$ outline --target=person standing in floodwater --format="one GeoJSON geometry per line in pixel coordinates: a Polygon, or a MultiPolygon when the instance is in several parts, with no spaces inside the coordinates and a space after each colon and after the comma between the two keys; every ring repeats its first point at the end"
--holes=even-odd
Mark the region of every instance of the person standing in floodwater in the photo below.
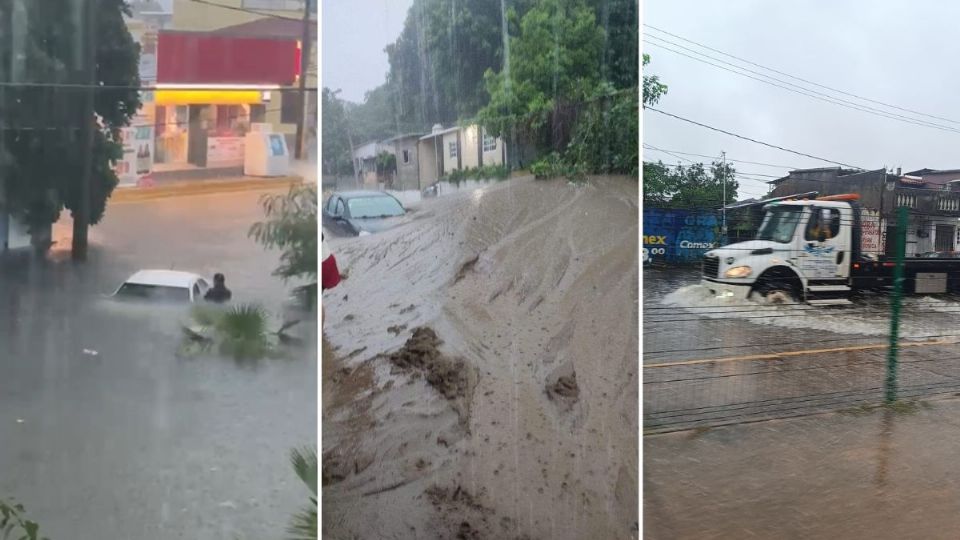
{"type": "Polygon", "coordinates": [[[210,302],[221,303],[231,300],[232,295],[231,291],[225,286],[225,276],[221,273],[216,273],[213,278],[214,284],[212,288],[208,290],[204,296],[204,299],[210,302]]]}
{"type": "MultiPolygon", "coordinates": [[[[332,252],[328,250],[323,233],[321,234],[321,253],[322,261],[321,272],[322,290],[325,291],[333,288],[337,286],[341,279],[336,260],[332,252]]],[[[325,309],[321,306],[321,330],[323,327],[325,309]]]]}

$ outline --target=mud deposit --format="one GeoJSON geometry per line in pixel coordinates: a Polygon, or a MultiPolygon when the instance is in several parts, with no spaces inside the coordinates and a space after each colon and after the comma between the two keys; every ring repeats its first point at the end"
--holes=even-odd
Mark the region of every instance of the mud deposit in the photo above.
{"type": "Polygon", "coordinates": [[[328,316],[323,377],[324,538],[509,539],[635,538],[637,534],[638,260],[638,185],[636,179],[603,177],[577,187],[562,181],[519,179],[421,203],[408,222],[382,234],[328,242],[351,278],[323,296],[328,316]]]}

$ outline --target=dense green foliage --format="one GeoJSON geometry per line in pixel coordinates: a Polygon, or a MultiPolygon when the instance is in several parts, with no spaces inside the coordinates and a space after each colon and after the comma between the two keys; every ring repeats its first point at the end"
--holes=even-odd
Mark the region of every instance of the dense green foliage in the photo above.
{"type": "Polygon", "coordinates": [[[649,207],[670,208],[717,208],[736,201],[739,185],[735,177],[735,170],[732,165],[715,162],[708,169],[701,163],[684,166],[678,165],[672,168],[659,162],[643,162],[643,186],[644,204],[649,207]],[[723,196],[724,182],[726,182],[726,201],[723,196]]]}
{"type": "Polygon", "coordinates": [[[99,118],[93,142],[90,223],[97,223],[103,216],[107,200],[118,181],[112,164],[122,156],[121,128],[127,126],[140,105],[138,67],[139,47],[132,38],[122,18],[129,9],[123,0],[99,0],[96,16],[96,84],[94,105],[97,118],[85,116],[83,103],[86,90],[75,85],[86,85],[83,52],[85,29],[81,26],[82,13],[71,0],[45,0],[41,2],[19,2],[0,0],[0,33],[11,37],[13,46],[0,47],[0,80],[15,83],[42,83],[6,86],[0,93],[0,113],[4,126],[0,134],[0,176],[4,181],[8,205],[11,211],[32,226],[43,226],[55,221],[63,207],[75,211],[79,206],[79,186],[87,151],[80,142],[83,128],[99,118]]]}
{"type": "Polygon", "coordinates": [[[530,173],[534,175],[535,179],[542,180],[561,177],[565,177],[572,182],[581,182],[585,180],[586,167],[582,163],[572,162],[567,160],[556,151],[547,155],[531,165],[529,168],[530,173]]]}
{"type": "Polygon", "coordinates": [[[353,175],[353,169],[351,161],[351,152],[349,130],[344,104],[333,91],[325,87],[321,92],[322,122],[322,151],[321,171],[323,175],[353,175]]]}
{"type": "Polygon", "coordinates": [[[443,180],[454,184],[458,184],[466,180],[503,180],[509,177],[510,173],[508,167],[501,165],[486,165],[478,167],[470,167],[463,169],[451,171],[443,180]]]}
{"type": "Polygon", "coordinates": [[[639,161],[636,148],[638,135],[636,65],[629,65],[630,51],[636,51],[636,32],[629,29],[635,25],[636,10],[622,2],[602,2],[593,6],[582,0],[544,0],[518,18],[516,34],[510,37],[510,66],[499,71],[487,70],[486,82],[491,102],[479,112],[480,122],[491,132],[511,140],[531,140],[541,152],[553,152],[557,156],[548,156],[539,162],[540,173],[554,167],[568,172],[567,176],[579,177],[583,172],[636,174],[639,161]]]}
{"type": "Polygon", "coordinates": [[[324,147],[328,137],[338,137],[337,148],[346,146],[347,126],[338,126],[341,111],[346,111],[356,144],[404,133],[426,133],[435,123],[446,126],[479,121],[490,133],[504,137],[509,147],[532,146],[542,153],[557,152],[568,162],[583,162],[583,168],[592,172],[637,173],[638,89],[638,12],[635,0],[513,0],[509,2],[446,0],[414,0],[399,38],[386,48],[390,67],[385,83],[367,94],[363,104],[338,103],[331,118],[324,113],[324,147]]]}

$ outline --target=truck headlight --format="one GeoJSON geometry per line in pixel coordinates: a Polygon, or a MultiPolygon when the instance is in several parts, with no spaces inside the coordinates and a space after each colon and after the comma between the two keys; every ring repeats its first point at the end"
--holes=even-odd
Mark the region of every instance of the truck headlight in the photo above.
{"type": "Polygon", "coordinates": [[[371,235],[370,231],[362,230],[360,232],[359,230],[358,236],[362,237],[371,235]]]}
{"type": "Polygon", "coordinates": [[[739,266],[728,269],[723,275],[728,278],[744,278],[749,276],[752,271],[751,267],[747,266],[739,266]]]}

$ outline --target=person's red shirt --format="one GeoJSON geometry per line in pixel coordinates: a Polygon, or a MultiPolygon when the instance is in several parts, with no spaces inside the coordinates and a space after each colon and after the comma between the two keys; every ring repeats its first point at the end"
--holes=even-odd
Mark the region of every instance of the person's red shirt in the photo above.
{"type": "Polygon", "coordinates": [[[321,254],[322,258],[321,267],[321,273],[322,289],[325,290],[333,288],[337,286],[341,279],[336,260],[332,252],[329,251],[322,234],[321,243],[321,254]]]}

